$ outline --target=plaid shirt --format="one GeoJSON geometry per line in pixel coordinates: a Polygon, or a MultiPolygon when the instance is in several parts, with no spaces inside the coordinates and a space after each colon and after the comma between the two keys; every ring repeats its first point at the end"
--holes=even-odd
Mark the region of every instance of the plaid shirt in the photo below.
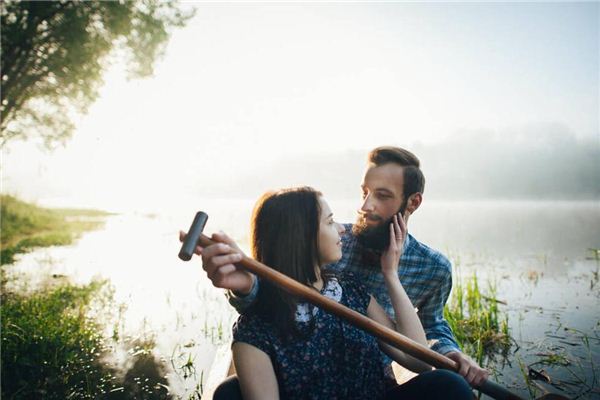
{"type": "MultiPolygon", "coordinates": [[[[460,350],[450,328],[443,316],[443,309],[452,288],[452,269],[450,261],[439,252],[417,241],[412,235],[408,234],[404,246],[404,250],[400,260],[398,274],[401,282],[410,300],[417,309],[428,340],[435,340],[432,349],[442,354],[460,350]]],[[[367,288],[389,315],[394,318],[394,310],[389,297],[383,276],[381,272],[380,255],[365,251],[363,247],[352,233],[352,224],[344,224],[346,231],[342,238],[343,247],[341,260],[326,267],[338,272],[345,270],[351,271],[367,288]]]]}
{"type": "MultiPolygon", "coordinates": [[[[452,288],[452,269],[450,261],[442,254],[417,241],[412,235],[408,234],[404,244],[404,250],[400,260],[398,273],[401,282],[408,296],[413,304],[418,310],[418,314],[426,334],[427,339],[437,341],[430,347],[443,355],[452,351],[460,351],[449,326],[443,315],[443,309],[452,288]]],[[[337,263],[331,264],[325,267],[337,272],[346,270],[354,273],[357,279],[364,283],[369,291],[393,319],[395,314],[390,300],[381,270],[379,255],[365,250],[352,233],[352,224],[344,224],[346,232],[342,237],[343,248],[342,257],[337,263]]],[[[247,296],[239,297],[227,292],[230,304],[240,311],[245,309],[255,300],[258,290],[259,284],[255,284],[247,296]]]]}

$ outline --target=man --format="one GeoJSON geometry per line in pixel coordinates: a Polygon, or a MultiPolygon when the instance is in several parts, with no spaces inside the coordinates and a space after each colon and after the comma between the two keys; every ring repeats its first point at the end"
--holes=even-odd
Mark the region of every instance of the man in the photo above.
{"type": "MultiPolygon", "coordinates": [[[[381,272],[379,260],[382,252],[389,244],[389,225],[395,213],[402,213],[407,224],[411,216],[422,204],[425,179],[420,169],[420,162],[414,154],[400,147],[377,147],[369,153],[367,167],[362,184],[362,203],[356,223],[346,225],[346,234],[343,238],[343,256],[340,261],[328,267],[337,270],[349,270],[359,277],[393,319],[394,313],[381,272]]],[[[461,352],[443,315],[443,308],[448,298],[452,286],[451,265],[448,259],[440,253],[419,242],[409,233],[404,245],[404,251],[400,260],[399,277],[406,292],[417,309],[428,339],[435,342],[431,348],[459,363],[459,372],[471,385],[476,386],[487,378],[488,372],[480,367],[470,358],[461,352]]],[[[203,267],[214,286],[229,289],[230,302],[237,310],[242,310],[252,303],[260,284],[253,275],[233,265],[239,260],[233,241],[222,234],[215,234],[214,239],[228,243],[211,246],[197,252],[202,253],[203,267]]]]}

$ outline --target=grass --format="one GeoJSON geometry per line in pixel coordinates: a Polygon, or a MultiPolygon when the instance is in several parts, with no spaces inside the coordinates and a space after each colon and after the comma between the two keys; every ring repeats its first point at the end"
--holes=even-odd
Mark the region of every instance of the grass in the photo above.
{"type": "Polygon", "coordinates": [[[470,356],[483,366],[485,361],[499,352],[506,354],[511,345],[511,338],[508,326],[508,316],[499,310],[500,301],[496,298],[496,286],[489,282],[486,294],[482,293],[477,277],[475,273],[465,284],[459,279],[453,290],[451,299],[444,308],[444,315],[454,333],[458,343],[466,354],[470,356]]]}
{"type": "Polygon", "coordinates": [[[83,232],[100,227],[104,223],[100,218],[110,214],[96,210],[64,209],[48,209],[24,202],[12,196],[2,195],[0,199],[1,212],[0,217],[0,265],[9,264],[15,261],[15,255],[27,252],[34,248],[56,245],[68,245],[83,232]]]}
{"type": "MultiPolygon", "coordinates": [[[[105,281],[94,281],[87,285],[77,286],[64,283],[25,295],[2,291],[2,317],[1,321],[2,339],[1,398],[10,400],[25,399],[100,399],[113,400],[136,399],[171,399],[167,385],[165,364],[154,356],[153,351],[155,345],[152,338],[110,337],[104,334],[106,326],[112,322],[117,309],[113,297],[113,288],[105,281]],[[124,366],[117,366],[110,356],[119,351],[126,351],[127,357],[124,366]]],[[[119,316],[115,324],[122,322],[119,316]]]]}
{"type": "MultiPolygon", "coordinates": [[[[1,398],[10,400],[25,399],[103,399],[110,400],[139,399],[171,399],[167,385],[165,364],[153,355],[154,342],[150,339],[128,338],[121,334],[123,323],[123,306],[115,305],[112,286],[106,281],[95,281],[83,286],[74,285],[62,280],[26,293],[7,289],[8,280],[27,279],[24,275],[14,276],[3,268],[0,293],[2,305],[1,314],[1,398]],[[109,356],[124,348],[128,351],[125,366],[116,366],[109,356]],[[105,328],[113,323],[112,338],[105,328]]],[[[38,247],[69,244],[85,231],[97,228],[102,225],[105,212],[93,210],[59,209],[46,209],[3,195],[1,199],[1,265],[12,263],[16,254],[23,253],[38,247]]]]}
{"type": "Polygon", "coordinates": [[[99,324],[87,316],[92,298],[100,292],[106,282],[95,281],[85,286],[75,286],[65,285],[37,292],[27,296],[2,292],[2,367],[1,371],[2,385],[2,399],[40,398],[55,399],[82,398],[96,398],[98,394],[110,389],[112,377],[109,371],[104,368],[100,360],[106,349],[99,324]]]}
{"type": "Polygon", "coordinates": [[[520,358],[518,358],[518,362],[520,371],[526,384],[526,387],[529,395],[531,399],[535,399],[537,396],[537,390],[535,387],[532,383],[530,378],[528,368],[525,364],[523,360],[520,358]]]}

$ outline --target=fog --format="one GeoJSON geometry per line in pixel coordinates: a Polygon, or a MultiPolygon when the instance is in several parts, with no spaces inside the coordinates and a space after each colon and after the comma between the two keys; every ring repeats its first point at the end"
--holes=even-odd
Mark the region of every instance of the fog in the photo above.
{"type": "Polygon", "coordinates": [[[152,79],[129,81],[117,56],[108,68],[97,102],[75,121],[77,128],[72,139],[52,152],[41,150],[34,141],[10,143],[2,152],[2,192],[49,205],[93,207],[114,210],[167,209],[203,197],[256,197],[267,189],[302,184],[312,185],[332,197],[356,199],[366,155],[372,147],[387,145],[406,147],[419,155],[427,180],[426,197],[442,199],[596,199],[600,198],[599,3],[273,3],[247,4],[188,3],[198,7],[197,15],[186,27],[175,31],[152,79]]]}
{"type": "MultiPolygon", "coordinates": [[[[584,200],[600,199],[600,139],[578,139],[564,127],[554,124],[531,126],[517,130],[502,132],[489,130],[458,132],[453,139],[436,144],[423,144],[416,141],[385,143],[381,144],[402,146],[413,151],[421,159],[421,167],[426,177],[425,195],[429,198],[445,200],[504,199],[584,200]]],[[[296,185],[308,185],[316,187],[331,197],[342,198],[353,198],[358,196],[368,150],[360,151],[333,152],[322,154],[280,158],[256,169],[252,165],[248,165],[233,176],[222,176],[223,180],[217,184],[211,185],[199,178],[195,186],[196,195],[253,197],[263,190],[296,185]]]]}

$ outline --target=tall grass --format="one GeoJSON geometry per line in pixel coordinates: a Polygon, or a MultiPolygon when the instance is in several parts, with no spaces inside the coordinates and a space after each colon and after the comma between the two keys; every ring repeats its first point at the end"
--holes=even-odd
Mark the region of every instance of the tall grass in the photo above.
{"type": "Polygon", "coordinates": [[[100,360],[106,349],[99,324],[86,315],[92,298],[99,293],[105,283],[97,281],[85,286],[62,286],[37,292],[27,296],[14,293],[2,294],[2,367],[1,371],[2,383],[2,399],[27,399],[31,398],[58,399],[78,398],[82,399],[93,398],[111,387],[112,376],[100,360]]]}
{"type": "Polygon", "coordinates": [[[0,199],[0,240],[1,248],[0,261],[1,265],[12,263],[16,254],[27,252],[36,247],[42,247],[54,245],[68,245],[84,231],[99,227],[104,222],[96,217],[108,216],[107,212],[93,210],[57,209],[48,209],[24,202],[12,196],[2,195],[0,199]]]}
{"type": "MultiPolygon", "coordinates": [[[[8,280],[28,279],[25,275],[15,276],[3,266],[0,295],[2,304],[1,315],[1,398],[10,400],[33,399],[100,399],[113,400],[136,399],[171,399],[167,384],[165,363],[155,357],[152,351],[155,345],[151,339],[124,337],[119,328],[122,324],[122,307],[116,305],[112,297],[113,289],[107,281],[94,281],[87,285],[78,286],[62,281],[57,284],[43,285],[41,289],[24,293],[7,289],[8,280]],[[124,349],[127,354],[125,365],[119,367],[109,355],[124,349]],[[105,328],[114,322],[112,338],[105,328]]],[[[13,262],[15,254],[25,252],[35,247],[69,244],[84,231],[96,228],[104,222],[100,219],[108,213],[93,210],[47,209],[23,202],[11,196],[1,196],[1,235],[2,265],[13,262]]]]}
{"type": "Polygon", "coordinates": [[[50,287],[25,295],[3,291],[1,324],[2,336],[1,398],[10,400],[33,399],[63,400],[68,399],[98,399],[113,400],[136,399],[171,399],[166,378],[166,365],[153,354],[155,344],[152,338],[126,337],[117,333],[111,337],[105,334],[107,326],[112,323],[118,324],[122,322],[114,319],[115,303],[112,296],[113,290],[107,281],[94,281],[87,285],[79,286],[62,283],[58,286],[50,287]],[[117,365],[112,357],[115,352],[124,352],[127,356],[123,366],[117,365]]]}
{"type": "Polygon", "coordinates": [[[496,289],[494,284],[488,283],[487,294],[482,293],[477,276],[473,274],[472,278],[466,280],[466,285],[459,278],[453,289],[452,296],[444,309],[444,315],[454,333],[458,343],[465,353],[469,355],[482,365],[486,359],[499,352],[506,353],[510,347],[511,341],[508,324],[508,316],[500,311],[498,306],[500,302],[496,297],[496,289]]]}

